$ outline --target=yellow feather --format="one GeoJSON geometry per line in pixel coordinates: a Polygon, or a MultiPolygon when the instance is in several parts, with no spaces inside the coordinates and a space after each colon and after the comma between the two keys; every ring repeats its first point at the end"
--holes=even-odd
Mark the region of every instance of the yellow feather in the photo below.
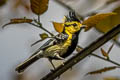
{"type": "Polygon", "coordinates": [[[60,33],[63,32],[64,28],[63,23],[61,23],[53,22],[53,25],[56,31],[60,33]]]}

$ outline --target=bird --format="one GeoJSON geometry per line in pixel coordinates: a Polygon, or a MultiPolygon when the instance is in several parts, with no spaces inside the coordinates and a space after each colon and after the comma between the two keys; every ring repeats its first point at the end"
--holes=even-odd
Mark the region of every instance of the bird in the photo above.
{"type": "Polygon", "coordinates": [[[47,58],[49,60],[55,70],[55,67],[53,63],[52,64],[52,60],[63,60],[73,53],[73,52],[75,49],[78,43],[79,35],[79,34],[84,27],[82,26],[81,22],[77,17],[74,11],[70,11],[69,14],[70,15],[65,16],[65,18],[64,23],[59,23],[63,25],[60,26],[63,27],[63,30],[53,38],[50,39],[41,46],[36,52],[31,55],[33,56],[31,56],[23,62],[17,66],[15,70],[19,73],[23,72],[25,69],[35,62],[41,58],[47,58]]]}

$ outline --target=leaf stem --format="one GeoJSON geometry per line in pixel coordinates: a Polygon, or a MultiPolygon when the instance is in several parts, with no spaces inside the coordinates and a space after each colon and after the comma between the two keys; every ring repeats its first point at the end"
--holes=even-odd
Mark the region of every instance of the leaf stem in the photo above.
{"type": "Polygon", "coordinates": [[[92,53],[91,55],[98,58],[103,60],[114,64],[118,66],[120,66],[120,64],[116,62],[109,59],[106,59],[102,57],[92,53]]]}

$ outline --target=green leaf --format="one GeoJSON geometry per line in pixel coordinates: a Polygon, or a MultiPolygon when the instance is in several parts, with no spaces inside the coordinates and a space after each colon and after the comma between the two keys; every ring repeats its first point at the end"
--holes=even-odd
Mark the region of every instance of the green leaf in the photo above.
{"type": "Polygon", "coordinates": [[[43,40],[49,37],[48,34],[44,33],[43,33],[41,34],[40,35],[41,39],[43,40]]]}

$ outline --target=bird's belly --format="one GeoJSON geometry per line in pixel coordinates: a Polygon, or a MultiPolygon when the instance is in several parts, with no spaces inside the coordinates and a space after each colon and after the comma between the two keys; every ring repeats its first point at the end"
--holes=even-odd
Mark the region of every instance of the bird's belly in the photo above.
{"type": "Polygon", "coordinates": [[[54,57],[57,52],[60,56],[61,55],[64,54],[64,52],[65,54],[68,48],[63,47],[63,45],[55,45],[53,46],[52,46],[48,48],[44,51],[44,56],[49,57],[54,57]]]}

